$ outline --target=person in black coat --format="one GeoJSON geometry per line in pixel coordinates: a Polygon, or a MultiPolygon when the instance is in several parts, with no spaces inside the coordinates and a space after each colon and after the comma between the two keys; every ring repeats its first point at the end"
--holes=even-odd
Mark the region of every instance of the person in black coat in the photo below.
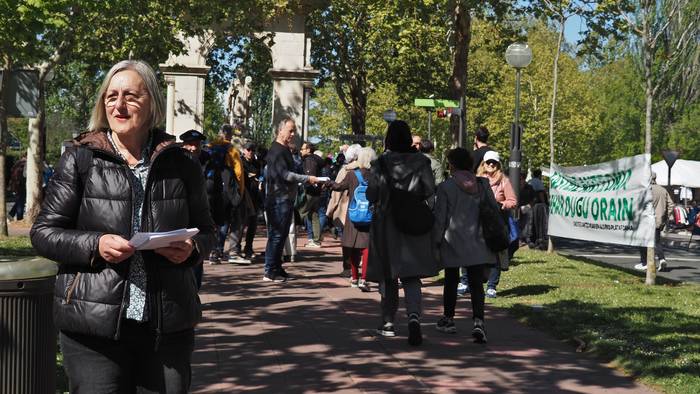
{"type": "Polygon", "coordinates": [[[76,138],[74,147],[64,152],[49,185],[41,210],[31,230],[32,244],[39,254],[59,263],[54,296],[54,319],[58,330],[71,393],[124,392],[153,392],[186,393],[190,385],[190,360],[194,345],[194,328],[201,317],[201,308],[192,267],[207,256],[214,242],[214,225],[210,215],[201,169],[170,136],[154,127],[164,120],[165,104],[156,75],[145,62],[126,60],[113,65],[99,89],[88,131],[76,138]],[[137,232],[158,232],[197,227],[200,232],[192,238],[152,250],[139,250],[128,240],[137,232]]]}

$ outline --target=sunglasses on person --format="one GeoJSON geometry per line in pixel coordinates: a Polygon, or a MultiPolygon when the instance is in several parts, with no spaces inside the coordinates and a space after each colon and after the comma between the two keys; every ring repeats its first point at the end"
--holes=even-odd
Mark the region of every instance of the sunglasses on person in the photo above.
{"type": "Polygon", "coordinates": [[[500,163],[497,161],[493,160],[489,160],[485,162],[486,165],[493,166],[498,166],[500,163]]]}

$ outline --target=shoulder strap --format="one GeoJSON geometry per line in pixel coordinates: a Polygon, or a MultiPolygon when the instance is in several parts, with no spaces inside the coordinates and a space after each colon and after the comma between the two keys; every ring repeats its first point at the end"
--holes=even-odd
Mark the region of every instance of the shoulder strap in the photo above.
{"type": "Polygon", "coordinates": [[[358,168],[354,170],[354,172],[360,184],[364,184],[365,182],[363,177],[359,168],[358,168]]]}
{"type": "Polygon", "coordinates": [[[93,154],[92,150],[86,147],[82,146],[78,146],[76,149],[76,162],[81,188],[85,185],[87,177],[88,172],[92,162],[93,154]]]}

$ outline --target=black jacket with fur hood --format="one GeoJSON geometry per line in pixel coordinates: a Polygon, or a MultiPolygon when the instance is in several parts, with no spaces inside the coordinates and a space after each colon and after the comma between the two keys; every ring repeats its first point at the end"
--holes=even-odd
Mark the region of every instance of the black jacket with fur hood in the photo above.
{"type": "MultiPolygon", "coordinates": [[[[48,186],[41,211],[31,230],[32,244],[39,254],[57,262],[59,266],[54,294],[54,316],[57,329],[100,337],[118,339],[127,302],[129,259],[117,264],[107,263],[98,253],[98,239],[105,234],[117,234],[127,239],[132,237],[132,190],[126,162],[115,152],[104,130],[83,133],[75,141],[76,147],[64,153],[48,186]],[[77,152],[82,149],[90,149],[89,156],[77,152]],[[91,158],[86,164],[84,157],[91,158]]],[[[207,255],[214,242],[214,226],[210,214],[201,169],[168,134],[154,129],[150,171],[145,186],[141,231],[165,231],[195,227],[201,231],[193,238],[195,249],[186,262],[177,265],[150,250],[142,251],[148,278],[147,289],[149,321],[157,335],[172,333],[193,328],[201,318],[201,308],[194,276],[191,267],[207,255]]]]}

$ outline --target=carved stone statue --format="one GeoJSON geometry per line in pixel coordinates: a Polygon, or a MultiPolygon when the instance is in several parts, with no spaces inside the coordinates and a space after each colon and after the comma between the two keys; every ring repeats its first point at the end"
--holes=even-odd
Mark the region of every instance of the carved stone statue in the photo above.
{"type": "Polygon", "coordinates": [[[236,75],[228,91],[228,99],[227,106],[229,113],[229,123],[233,125],[237,121],[245,125],[249,116],[252,78],[249,76],[245,76],[243,69],[239,67],[236,71],[236,75]]]}

